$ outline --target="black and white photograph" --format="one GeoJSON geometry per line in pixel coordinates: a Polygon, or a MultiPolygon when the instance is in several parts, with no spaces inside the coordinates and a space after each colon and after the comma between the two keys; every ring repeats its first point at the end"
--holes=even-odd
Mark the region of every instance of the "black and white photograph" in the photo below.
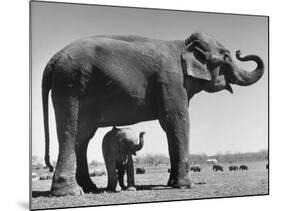
{"type": "Polygon", "coordinates": [[[161,9],[34,1],[30,1],[30,124],[31,128],[30,181],[30,206],[31,210],[143,203],[269,195],[269,17],[264,15],[219,13],[161,9]]]}

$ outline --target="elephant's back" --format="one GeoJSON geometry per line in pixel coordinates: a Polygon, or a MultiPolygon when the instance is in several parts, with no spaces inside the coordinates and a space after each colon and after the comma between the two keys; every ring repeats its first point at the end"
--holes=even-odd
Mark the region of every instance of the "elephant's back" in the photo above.
{"type": "Polygon", "coordinates": [[[123,51],[127,52],[129,56],[131,52],[144,54],[146,50],[150,50],[150,54],[153,52],[163,52],[168,46],[168,42],[163,40],[159,40],[146,37],[131,35],[99,35],[97,36],[92,36],[79,39],[74,41],[63,48],[60,52],[62,54],[68,55],[68,57],[75,58],[81,60],[85,60],[89,57],[93,58],[99,54],[112,54],[116,53],[115,57],[123,51]]]}
{"type": "Polygon", "coordinates": [[[125,93],[126,96],[131,96],[132,92],[137,98],[137,100],[142,99],[146,96],[145,90],[150,80],[156,73],[161,71],[170,54],[168,49],[172,48],[167,41],[158,40],[137,36],[130,36],[112,35],[110,36],[95,36],[83,38],[75,41],[65,47],[53,56],[50,62],[53,72],[52,89],[62,90],[66,90],[70,88],[77,91],[79,95],[87,93],[100,92],[99,90],[110,89],[119,89],[118,93],[125,93]],[[129,80],[137,78],[139,80],[129,80]],[[118,87],[115,86],[117,83],[118,87]]]}

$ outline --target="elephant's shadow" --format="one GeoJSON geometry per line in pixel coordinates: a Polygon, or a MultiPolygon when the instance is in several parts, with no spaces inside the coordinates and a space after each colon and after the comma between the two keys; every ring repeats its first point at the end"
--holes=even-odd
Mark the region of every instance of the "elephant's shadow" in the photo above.
{"type": "Polygon", "coordinates": [[[50,197],[51,196],[51,192],[49,191],[32,191],[32,198],[45,197],[50,197]]]}
{"type": "MultiPolygon", "coordinates": [[[[168,190],[173,188],[168,186],[162,185],[137,185],[135,186],[137,191],[152,190],[168,190]]],[[[49,191],[32,191],[32,198],[45,197],[51,197],[51,192],[49,191]]],[[[99,188],[94,194],[103,193],[103,192],[107,192],[106,188],[99,188]]],[[[202,185],[207,184],[204,182],[196,182],[198,183],[194,183],[194,185],[202,185]]]]}
{"type": "Polygon", "coordinates": [[[137,191],[146,190],[161,190],[172,189],[171,187],[163,185],[137,185],[135,186],[137,190],[137,191]]]}
{"type": "MultiPolygon", "coordinates": [[[[148,190],[163,190],[170,189],[172,188],[167,186],[161,185],[137,185],[135,186],[137,190],[137,191],[148,190]]],[[[51,197],[51,192],[49,191],[32,191],[32,198],[45,197],[51,197]]],[[[95,192],[95,194],[100,193],[107,192],[106,189],[107,188],[99,188],[97,192],[95,192]]]]}

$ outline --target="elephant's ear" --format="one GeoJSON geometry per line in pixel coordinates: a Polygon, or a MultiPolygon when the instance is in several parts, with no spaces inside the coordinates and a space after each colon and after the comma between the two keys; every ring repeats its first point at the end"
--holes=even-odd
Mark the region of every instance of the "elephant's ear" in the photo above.
{"type": "Polygon", "coordinates": [[[207,69],[207,65],[198,59],[196,57],[193,52],[191,52],[187,51],[181,55],[181,60],[183,71],[185,75],[193,77],[199,79],[207,80],[211,80],[211,74],[209,70],[207,69]]]}

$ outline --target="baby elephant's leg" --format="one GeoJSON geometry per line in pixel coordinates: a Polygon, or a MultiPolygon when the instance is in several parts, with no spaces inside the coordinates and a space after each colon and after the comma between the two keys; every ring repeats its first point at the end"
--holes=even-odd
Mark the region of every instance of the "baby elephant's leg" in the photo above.
{"type": "Polygon", "coordinates": [[[125,167],[124,165],[120,165],[118,168],[118,178],[119,184],[121,188],[121,189],[125,190],[126,188],[124,184],[124,177],[125,171],[125,167]]]}
{"type": "Polygon", "coordinates": [[[116,163],[114,162],[112,162],[111,165],[107,165],[108,182],[107,189],[109,191],[115,192],[116,191],[120,191],[117,186],[118,182],[117,180],[116,163]]]}
{"type": "Polygon", "coordinates": [[[127,172],[127,180],[128,186],[126,190],[129,191],[136,191],[134,177],[134,170],[132,156],[129,156],[126,170],[127,172]]]}

